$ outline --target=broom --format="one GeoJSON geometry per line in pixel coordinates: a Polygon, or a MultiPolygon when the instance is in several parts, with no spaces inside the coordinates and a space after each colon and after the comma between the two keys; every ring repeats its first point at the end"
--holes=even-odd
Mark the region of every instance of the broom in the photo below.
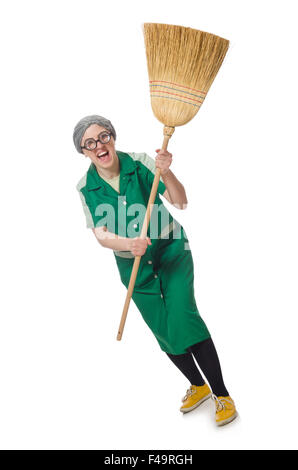
{"type": "MultiPolygon", "coordinates": [[[[229,41],[218,36],[190,28],[173,25],[150,23],[143,24],[152,109],[157,119],[164,125],[163,132],[164,136],[162,149],[166,150],[170,139],[176,127],[184,125],[194,117],[200,108],[212,83],[216,76],[226,54],[229,45],[229,41]]],[[[141,256],[136,256],[134,262],[125,302],[118,331],[117,340],[121,340],[129,306],[138,272],[141,256]]],[[[160,169],[157,167],[154,179],[142,228],[140,238],[145,239],[147,232],[160,178],[160,169]]]]}

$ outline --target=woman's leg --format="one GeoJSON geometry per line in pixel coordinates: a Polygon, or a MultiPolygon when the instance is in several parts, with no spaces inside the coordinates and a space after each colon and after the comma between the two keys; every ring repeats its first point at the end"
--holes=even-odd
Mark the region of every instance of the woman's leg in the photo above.
{"type": "Polygon", "coordinates": [[[222,375],[221,368],[218,356],[213,342],[211,338],[207,339],[192,346],[188,349],[194,356],[200,368],[208,381],[213,393],[217,396],[230,396],[225,386],[222,375]]]}
{"type": "Polygon", "coordinates": [[[178,355],[174,355],[166,353],[171,360],[190,382],[192,385],[201,386],[205,384],[205,381],[201,375],[199,371],[191,353],[182,354],[178,355]]]}

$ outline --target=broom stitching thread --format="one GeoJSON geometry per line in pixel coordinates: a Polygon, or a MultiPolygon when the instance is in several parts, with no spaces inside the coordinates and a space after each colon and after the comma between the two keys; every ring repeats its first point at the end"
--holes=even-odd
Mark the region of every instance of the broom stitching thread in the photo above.
{"type": "Polygon", "coordinates": [[[194,96],[198,98],[204,99],[205,97],[197,95],[193,93],[191,93],[187,91],[181,90],[174,88],[163,85],[150,85],[150,87],[157,87],[170,89],[175,91],[182,92],[186,94],[194,96]]]}
{"type": "Polygon", "coordinates": [[[151,98],[156,98],[171,99],[173,100],[182,102],[196,107],[200,108],[200,105],[197,105],[193,103],[190,103],[186,101],[175,98],[170,97],[166,96],[152,95],[151,98]]]}
{"type": "Polygon", "coordinates": [[[182,98],[186,98],[186,99],[200,103],[204,102],[203,101],[192,99],[194,98],[190,98],[175,94],[175,93],[166,92],[161,90],[152,90],[151,93],[158,93],[158,92],[167,94],[180,97],[182,98]]]}
{"type": "Polygon", "coordinates": [[[170,84],[181,87],[195,91],[206,95],[208,93],[203,91],[195,89],[182,85],[173,82],[158,80],[152,80],[148,82],[151,83],[165,83],[170,84]]]}

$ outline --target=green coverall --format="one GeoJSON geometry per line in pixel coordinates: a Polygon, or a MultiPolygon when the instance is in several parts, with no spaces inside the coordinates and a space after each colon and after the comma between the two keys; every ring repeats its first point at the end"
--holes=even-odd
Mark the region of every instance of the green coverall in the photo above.
{"type": "MultiPolygon", "coordinates": [[[[151,242],[141,260],[132,298],[147,324],[155,336],[162,351],[176,355],[186,353],[189,347],[210,337],[210,333],[199,313],[194,296],[194,276],[193,261],[187,238],[182,226],[176,221],[166,209],[159,196],[165,192],[166,187],[161,179],[148,231],[151,242]]],[[[120,165],[120,194],[98,174],[95,165],[91,164],[87,172],[77,185],[85,213],[88,227],[106,226],[108,230],[121,236],[132,237],[140,236],[144,214],[136,216],[137,211],[141,206],[146,209],[154,177],[154,160],[144,154],[117,152],[120,165]]],[[[114,251],[115,256],[122,283],[128,287],[134,259],[133,253],[125,251],[114,251]]]]}

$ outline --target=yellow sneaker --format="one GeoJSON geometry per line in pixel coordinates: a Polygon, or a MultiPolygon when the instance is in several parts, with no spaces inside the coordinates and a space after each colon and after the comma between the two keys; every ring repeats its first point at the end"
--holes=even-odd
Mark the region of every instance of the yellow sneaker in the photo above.
{"type": "Polygon", "coordinates": [[[208,385],[204,384],[203,386],[199,386],[191,385],[191,387],[187,390],[186,394],[183,398],[182,400],[183,404],[180,410],[183,414],[184,413],[191,411],[197,407],[211,396],[211,391],[208,385]]]}
{"type": "Polygon", "coordinates": [[[229,423],[235,419],[238,415],[234,402],[231,398],[230,396],[224,397],[222,396],[216,397],[213,393],[212,398],[215,402],[216,408],[215,418],[217,426],[221,426],[229,423]]]}

